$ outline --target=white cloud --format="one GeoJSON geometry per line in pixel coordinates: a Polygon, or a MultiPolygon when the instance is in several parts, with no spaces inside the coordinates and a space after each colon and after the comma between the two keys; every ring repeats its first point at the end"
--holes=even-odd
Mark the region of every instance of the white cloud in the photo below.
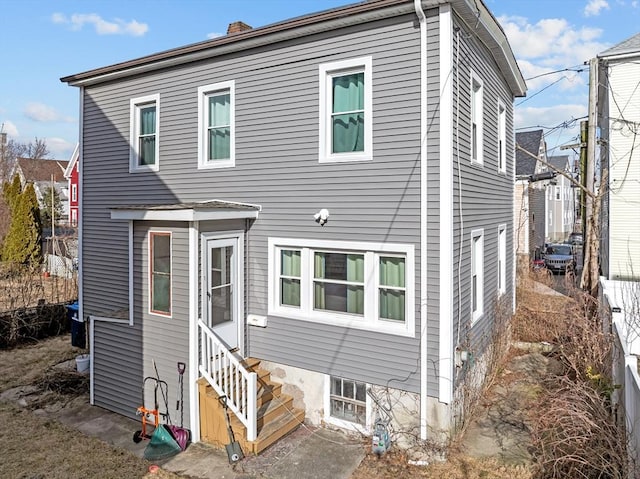
{"type": "Polygon", "coordinates": [[[584,15],[588,17],[589,16],[596,16],[600,14],[601,10],[611,8],[606,0],[590,0],[585,7],[584,11],[584,15]]]}
{"type": "Polygon", "coordinates": [[[603,32],[601,29],[586,27],[577,28],[569,23],[566,19],[555,18],[543,19],[534,24],[529,23],[527,19],[522,17],[510,17],[502,16],[499,20],[508,38],[516,57],[520,60],[524,59],[535,60],[538,65],[552,69],[577,65],[581,64],[607,48],[608,44],[598,41],[603,32]]]}
{"type": "Polygon", "coordinates": [[[65,122],[71,122],[75,121],[73,118],[61,116],[54,108],[40,103],[32,102],[27,104],[24,111],[25,116],[30,119],[39,122],[56,122],[60,121],[65,122]]]}
{"type": "MultiPolygon", "coordinates": [[[[514,117],[515,129],[542,127],[545,128],[546,139],[548,148],[552,149],[563,144],[569,143],[579,135],[580,119],[586,116],[587,112],[587,103],[583,104],[563,104],[546,107],[532,107],[520,106],[515,108],[514,117]],[[558,127],[556,130],[550,131],[548,127],[554,128],[558,127]]],[[[569,154],[559,151],[555,151],[551,154],[569,154]]]]}
{"type": "Polygon", "coordinates": [[[211,39],[223,36],[225,35],[222,33],[217,32],[207,33],[207,39],[211,39]]]}
{"type": "Polygon", "coordinates": [[[55,137],[49,137],[44,139],[51,155],[51,157],[60,160],[65,160],[69,159],[76,145],[67,141],[63,139],[55,137]]]}
{"type": "Polygon", "coordinates": [[[14,138],[19,136],[19,133],[17,128],[14,123],[11,123],[13,122],[6,120],[8,121],[2,121],[0,124],[1,129],[2,127],[2,132],[6,133],[9,137],[14,137],[14,138]]]}
{"type": "Polygon", "coordinates": [[[94,13],[90,14],[73,14],[69,17],[61,13],[54,13],[51,18],[52,23],[69,25],[72,30],[81,30],[85,24],[93,25],[96,32],[100,35],[122,35],[141,36],[145,34],[149,29],[148,25],[134,20],[127,22],[121,19],[116,18],[111,21],[104,20],[98,15],[94,13]]]}

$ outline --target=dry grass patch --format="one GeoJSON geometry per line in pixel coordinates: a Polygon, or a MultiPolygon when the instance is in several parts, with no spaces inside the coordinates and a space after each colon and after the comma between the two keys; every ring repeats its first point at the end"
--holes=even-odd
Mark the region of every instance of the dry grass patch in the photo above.
{"type": "Polygon", "coordinates": [[[19,386],[30,385],[41,379],[52,366],[74,358],[82,351],[71,347],[69,334],[39,341],[33,344],[7,350],[0,350],[0,392],[19,386]]]}
{"type": "Polygon", "coordinates": [[[450,454],[446,462],[430,464],[426,466],[418,466],[409,464],[407,456],[401,452],[390,452],[378,459],[374,454],[369,453],[350,479],[369,479],[374,477],[378,479],[430,478],[445,479],[530,479],[534,477],[528,467],[520,465],[507,465],[496,459],[475,459],[462,454],[450,454]]]}

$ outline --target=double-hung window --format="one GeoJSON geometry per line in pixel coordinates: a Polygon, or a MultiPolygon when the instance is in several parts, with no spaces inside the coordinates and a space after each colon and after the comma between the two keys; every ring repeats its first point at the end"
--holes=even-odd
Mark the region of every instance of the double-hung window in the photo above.
{"type": "Polygon", "coordinates": [[[76,184],[72,184],[71,187],[71,200],[72,202],[76,202],[77,200],[77,186],[76,184]]]}
{"type": "Polygon", "coordinates": [[[158,171],[159,167],[159,137],[158,133],[160,102],[160,96],[159,98],[159,94],[136,98],[130,100],[130,171],[158,171]]]}
{"type": "Polygon", "coordinates": [[[498,227],[498,293],[501,295],[506,292],[506,225],[503,224],[498,227]]]}
{"type": "Polygon", "coordinates": [[[506,173],[506,107],[500,100],[498,103],[498,171],[502,173],[506,173]]]}
{"type": "Polygon", "coordinates": [[[235,89],[233,80],[204,86],[198,88],[198,108],[199,112],[198,129],[199,144],[198,148],[199,168],[222,168],[235,166],[235,89]]]}
{"type": "Polygon", "coordinates": [[[483,82],[474,74],[472,74],[471,81],[471,161],[479,164],[483,164],[483,82]]]}
{"type": "Polygon", "coordinates": [[[319,135],[320,139],[319,150],[319,162],[359,161],[372,159],[372,57],[363,57],[319,65],[320,102],[319,109],[320,114],[319,135]]]}
{"type": "Polygon", "coordinates": [[[298,319],[363,329],[375,330],[408,336],[414,336],[414,246],[392,244],[376,245],[360,242],[322,241],[269,238],[269,259],[270,277],[274,279],[269,282],[269,314],[298,319]]]}
{"type": "Polygon", "coordinates": [[[484,245],[483,230],[474,230],[471,235],[471,301],[472,321],[475,321],[481,317],[483,313],[484,291],[484,245]]]}
{"type": "Polygon", "coordinates": [[[172,306],[172,286],[171,233],[167,232],[149,232],[149,309],[151,313],[166,316],[171,316],[172,306]]]}

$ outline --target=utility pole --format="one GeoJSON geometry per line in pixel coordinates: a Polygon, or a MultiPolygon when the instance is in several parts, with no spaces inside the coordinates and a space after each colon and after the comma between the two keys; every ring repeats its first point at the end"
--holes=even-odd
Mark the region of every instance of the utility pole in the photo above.
{"type": "MultiPolygon", "coordinates": [[[[597,289],[599,269],[599,238],[597,233],[599,204],[594,204],[600,200],[590,195],[585,195],[585,215],[583,220],[586,226],[585,231],[583,254],[583,268],[580,287],[594,295],[597,289]]],[[[587,139],[584,185],[587,190],[595,194],[595,163],[597,139],[596,140],[598,87],[598,58],[592,58],[589,62],[590,71],[589,78],[589,93],[587,139]]]]}

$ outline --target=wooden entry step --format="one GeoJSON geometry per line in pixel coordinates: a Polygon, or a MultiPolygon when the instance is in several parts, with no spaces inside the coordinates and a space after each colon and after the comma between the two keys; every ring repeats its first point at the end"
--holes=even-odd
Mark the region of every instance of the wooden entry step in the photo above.
{"type": "MultiPolygon", "coordinates": [[[[235,438],[240,444],[245,454],[258,454],[296,428],[304,422],[305,414],[303,409],[294,408],[292,397],[282,393],[282,384],[271,380],[269,372],[261,368],[259,360],[249,358],[243,361],[245,367],[258,374],[257,409],[257,419],[258,435],[255,441],[246,441],[246,428],[234,414],[230,412],[231,423],[235,438]]],[[[218,395],[205,379],[199,379],[200,421],[200,432],[202,440],[217,447],[223,447],[229,443],[229,439],[225,419],[224,410],[220,403],[218,395]]]]}

